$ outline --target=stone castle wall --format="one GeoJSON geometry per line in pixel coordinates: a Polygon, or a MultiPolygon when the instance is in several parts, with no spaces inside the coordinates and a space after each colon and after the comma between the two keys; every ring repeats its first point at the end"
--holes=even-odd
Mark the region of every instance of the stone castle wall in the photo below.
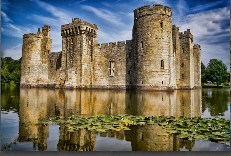
{"type": "Polygon", "coordinates": [[[126,41],[119,41],[121,42],[117,42],[103,43],[99,45],[93,59],[94,64],[93,77],[93,88],[126,88],[126,58],[127,48],[125,47],[129,46],[124,42],[126,41]]]}
{"type": "Polygon", "coordinates": [[[46,86],[60,88],[111,88],[128,89],[133,88],[137,89],[160,90],[185,89],[191,89],[195,87],[201,87],[200,78],[200,64],[201,60],[200,53],[200,45],[193,45],[193,36],[189,29],[184,32],[179,32],[179,28],[172,24],[172,13],[170,8],[162,5],[154,5],[153,7],[145,6],[138,8],[134,10],[134,22],[132,38],[131,40],[98,44],[98,28],[96,24],[92,24],[77,18],[73,18],[71,23],[67,24],[61,26],[62,46],[62,51],[57,53],[51,52],[51,47],[50,30],[49,26],[44,26],[42,32],[39,30],[37,34],[25,34],[23,42],[22,69],[21,86],[46,86]]]}

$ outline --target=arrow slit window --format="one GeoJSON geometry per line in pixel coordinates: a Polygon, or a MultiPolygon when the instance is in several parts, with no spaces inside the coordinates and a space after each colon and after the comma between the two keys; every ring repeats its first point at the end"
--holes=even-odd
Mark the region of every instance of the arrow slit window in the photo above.
{"type": "Polygon", "coordinates": [[[114,76],[115,72],[115,62],[113,61],[109,61],[109,76],[114,76]]]}

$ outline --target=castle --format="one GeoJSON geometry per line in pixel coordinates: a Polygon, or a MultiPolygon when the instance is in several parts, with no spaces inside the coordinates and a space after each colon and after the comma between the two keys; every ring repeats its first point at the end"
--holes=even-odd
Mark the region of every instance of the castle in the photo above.
{"type": "Polygon", "coordinates": [[[50,37],[50,27],[46,24],[40,32],[40,27],[37,33],[24,34],[23,38],[21,76],[21,86],[40,87],[71,88],[106,88],[158,90],[188,89],[201,88],[201,62],[200,45],[193,43],[193,36],[188,28],[185,32],[179,32],[179,28],[175,25],[172,25],[172,11],[169,7],[156,4],[152,8],[148,5],[138,8],[134,10],[134,24],[131,40],[98,44],[98,29],[97,25],[89,23],[78,18],[73,18],[72,23],[66,24],[61,26],[62,48],[62,52],[51,52],[51,47],[52,41],[50,37]]]}

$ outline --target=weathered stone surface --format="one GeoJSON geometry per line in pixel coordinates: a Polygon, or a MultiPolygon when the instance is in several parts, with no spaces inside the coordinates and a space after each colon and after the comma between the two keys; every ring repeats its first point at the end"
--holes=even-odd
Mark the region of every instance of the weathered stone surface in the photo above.
{"type": "Polygon", "coordinates": [[[25,34],[23,40],[22,71],[21,86],[40,87],[73,88],[96,88],[119,89],[128,89],[133,88],[137,89],[156,90],[190,89],[198,87],[201,87],[200,79],[201,75],[200,66],[201,66],[200,45],[193,45],[193,36],[189,29],[183,33],[179,32],[179,28],[172,24],[172,13],[170,8],[162,5],[154,5],[152,9],[150,6],[144,6],[134,10],[134,17],[133,36],[132,40],[123,41],[98,44],[98,29],[97,25],[84,21],[78,18],[73,18],[72,23],[66,24],[61,26],[62,45],[62,51],[58,53],[51,53],[50,27],[46,25],[43,28],[41,33],[39,29],[37,34],[25,34]]]}

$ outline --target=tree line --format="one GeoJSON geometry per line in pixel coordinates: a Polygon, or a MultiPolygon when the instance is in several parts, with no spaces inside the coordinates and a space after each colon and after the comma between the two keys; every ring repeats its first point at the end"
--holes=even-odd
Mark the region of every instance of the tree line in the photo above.
{"type": "MultiPolygon", "coordinates": [[[[217,86],[223,83],[226,84],[228,83],[230,79],[230,75],[227,71],[227,67],[226,66],[222,61],[215,59],[211,59],[207,66],[207,68],[201,61],[201,80],[202,84],[207,83],[215,83],[217,86]]],[[[20,83],[21,69],[21,57],[19,60],[15,60],[10,57],[4,57],[6,58],[1,58],[1,83],[20,83]]]]}
{"type": "Polygon", "coordinates": [[[217,85],[218,86],[223,83],[224,85],[228,85],[228,83],[230,80],[230,74],[231,73],[227,72],[227,68],[225,64],[220,60],[215,59],[211,59],[208,64],[207,67],[201,62],[201,80],[202,84],[207,83],[212,83],[217,85]]]}
{"type": "Polygon", "coordinates": [[[1,58],[1,83],[20,83],[21,69],[21,57],[19,60],[15,60],[10,57],[4,57],[6,58],[1,58]]]}

